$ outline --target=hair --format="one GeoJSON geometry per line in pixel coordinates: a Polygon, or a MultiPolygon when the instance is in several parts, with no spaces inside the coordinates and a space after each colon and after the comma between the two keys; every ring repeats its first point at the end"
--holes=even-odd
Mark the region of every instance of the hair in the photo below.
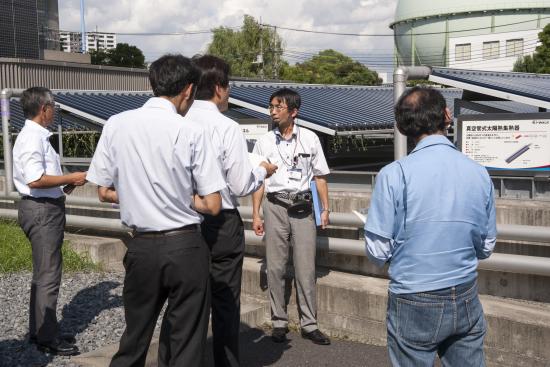
{"type": "Polygon", "coordinates": [[[440,92],[432,88],[417,86],[405,92],[399,99],[395,107],[395,117],[399,130],[406,136],[415,138],[424,134],[431,135],[440,131],[444,131],[446,124],[446,104],[445,100],[440,92]]]}
{"type": "Polygon", "coordinates": [[[23,110],[24,118],[31,119],[39,115],[40,111],[44,106],[49,104],[54,105],[54,98],[52,92],[48,88],[42,87],[32,87],[23,91],[20,101],[23,110]]]}
{"type": "Polygon", "coordinates": [[[168,54],[161,57],[151,64],[149,70],[149,79],[153,92],[156,97],[162,96],[173,97],[181,93],[188,85],[192,84],[196,87],[200,79],[200,71],[192,64],[190,59],[179,54],[175,55],[168,54]]]}
{"type": "Polygon", "coordinates": [[[197,90],[195,98],[199,100],[211,100],[215,95],[217,85],[226,88],[229,86],[229,80],[230,66],[222,59],[212,55],[195,55],[192,59],[192,61],[197,68],[201,71],[201,77],[197,87],[197,90]]]}
{"type": "Polygon", "coordinates": [[[276,91],[272,94],[270,98],[270,103],[273,99],[277,99],[285,102],[289,110],[299,109],[301,105],[301,98],[299,94],[295,91],[291,89],[287,88],[283,88],[276,91]]]}

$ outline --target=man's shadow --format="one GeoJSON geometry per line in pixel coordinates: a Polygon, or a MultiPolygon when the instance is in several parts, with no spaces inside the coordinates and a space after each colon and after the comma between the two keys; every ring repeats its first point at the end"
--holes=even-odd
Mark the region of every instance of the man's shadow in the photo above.
{"type": "MultiPolygon", "coordinates": [[[[239,337],[239,351],[240,367],[251,367],[270,366],[280,360],[284,353],[292,347],[289,340],[282,343],[274,343],[269,335],[263,330],[259,328],[251,328],[245,324],[241,323],[241,331],[239,337]]],[[[214,362],[212,346],[212,336],[207,339],[207,346],[205,354],[205,367],[214,367],[214,362]]]]}
{"type": "Polygon", "coordinates": [[[62,318],[59,322],[60,328],[60,332],[65,335],[75,337],[80,333],[86,330],[97,315],[106,310],[123,306],[122,297],[118,295],[112,294],[112,290],[120,286],[120,282],[109,281],[105,281],[98,284],[79,291],[68,304],[63,307],[62,314],[62,318]]]}
{"type": "MultiPolygon", "coordinates": [[[[77,337],[78,334],[86,330],[95,317],[105,310],[122,306],[122,296],[110,294],[112,290],[120,286],[120,283],[111,281],[105,281],[91,287],[86,288],[78,292],[67,305],[62,308],[62,317],[59,321],[60,333],[68,337],[77,337]]],[[[42,353],[36,349],[35,345],[29,343],[28,336],[21,339],[9,339],[0,341],[0,367],[25,366],[45,366],[54,359],[54,355],[42,353]]],[[[23,308],[28,305],[22,305],[23,308]]]]}

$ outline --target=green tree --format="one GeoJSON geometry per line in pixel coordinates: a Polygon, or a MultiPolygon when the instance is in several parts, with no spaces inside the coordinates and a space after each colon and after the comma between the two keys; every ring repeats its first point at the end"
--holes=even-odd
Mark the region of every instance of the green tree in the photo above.
{"type": "Polygon", "coordinates": [[[540,73],[549,74],[550,72],[550,22],[544,28],[538,35],[541,45],[537,46],[533,55],[528,55],[519,58],[514,65],[513,71],[522,72],[540,73]]]}
{"type": "Polygon", "coordinates": [[[343,54],[333,50],[329,49],[320,52],[308,61],[285,67],[282,75],[283,79],[306,83],[329,84],[360,85],[379,85],[382,81],[376,72],[369,69],[362,64],[343,54]]]}
{"type": "Polygon", "coordinates": [[[135,46],[124,43],[118,43],[116,48],[107,50],[99,49],[100,50],[90,52],[92,64],[136,68],[145,68],[145,58],[143,52],[135,46]]]}
{"type": "Polygon", "coordinates": [[[207,49],[207,53],[223,58],[230,66],[232,76],[251,77],[261,77],[263,72],[264,78],[276,78],[280,73],[283,66],[288,64],[281,60],[283,41],[273,28],[261,26],[252,16],[245,15],[241,29],[236,31],[225,27],[221,27],[213,29],[213,38],[207,49]]]}
{"type": "Polygon", "coordinates": [[[89,53],[91,57],[91,63],[95,65],[110,65],[109,62],[110,62],[108,53],[106,50],[102,49],[97,49],[99,50],[93,50],[89,51],[89,53]]]}

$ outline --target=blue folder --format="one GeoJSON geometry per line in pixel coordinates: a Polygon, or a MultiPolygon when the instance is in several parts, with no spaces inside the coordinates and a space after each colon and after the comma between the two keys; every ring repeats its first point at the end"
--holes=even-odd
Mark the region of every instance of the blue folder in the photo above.
{"type": "Polygon", "coordinates": [[[315,180],[311,180],[310,183],[310,189],[312,193],[313,203],[313,209],[315,217],[315,221],[317,226],[321,226],[321,204],[317,189],[315,180]]]}

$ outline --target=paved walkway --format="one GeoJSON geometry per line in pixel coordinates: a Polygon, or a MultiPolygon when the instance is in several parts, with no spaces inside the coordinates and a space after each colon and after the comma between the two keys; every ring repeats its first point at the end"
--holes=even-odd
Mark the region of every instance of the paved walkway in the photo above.
{"type": "MultiPolygon", "coordinates": [[[[386,348],[368,345],[349,341],[332,339],[332,344],[328,346],[320,346],[302,338],[299,333],[292,332],[287,335],[289,342],[279,344],[272,342],[268,331],[257,329],[252,329],[241,333],[241,367],[258,367],[262,366],[289,367],[316,366],[323,367],[327,366],[346,367],[366,367],[370,366],[379,367],[385,367],[390,366],[386,348]]],[[[214,367],[211,355],[212,351],[209,348],[206,367],[214,367]]]]}

